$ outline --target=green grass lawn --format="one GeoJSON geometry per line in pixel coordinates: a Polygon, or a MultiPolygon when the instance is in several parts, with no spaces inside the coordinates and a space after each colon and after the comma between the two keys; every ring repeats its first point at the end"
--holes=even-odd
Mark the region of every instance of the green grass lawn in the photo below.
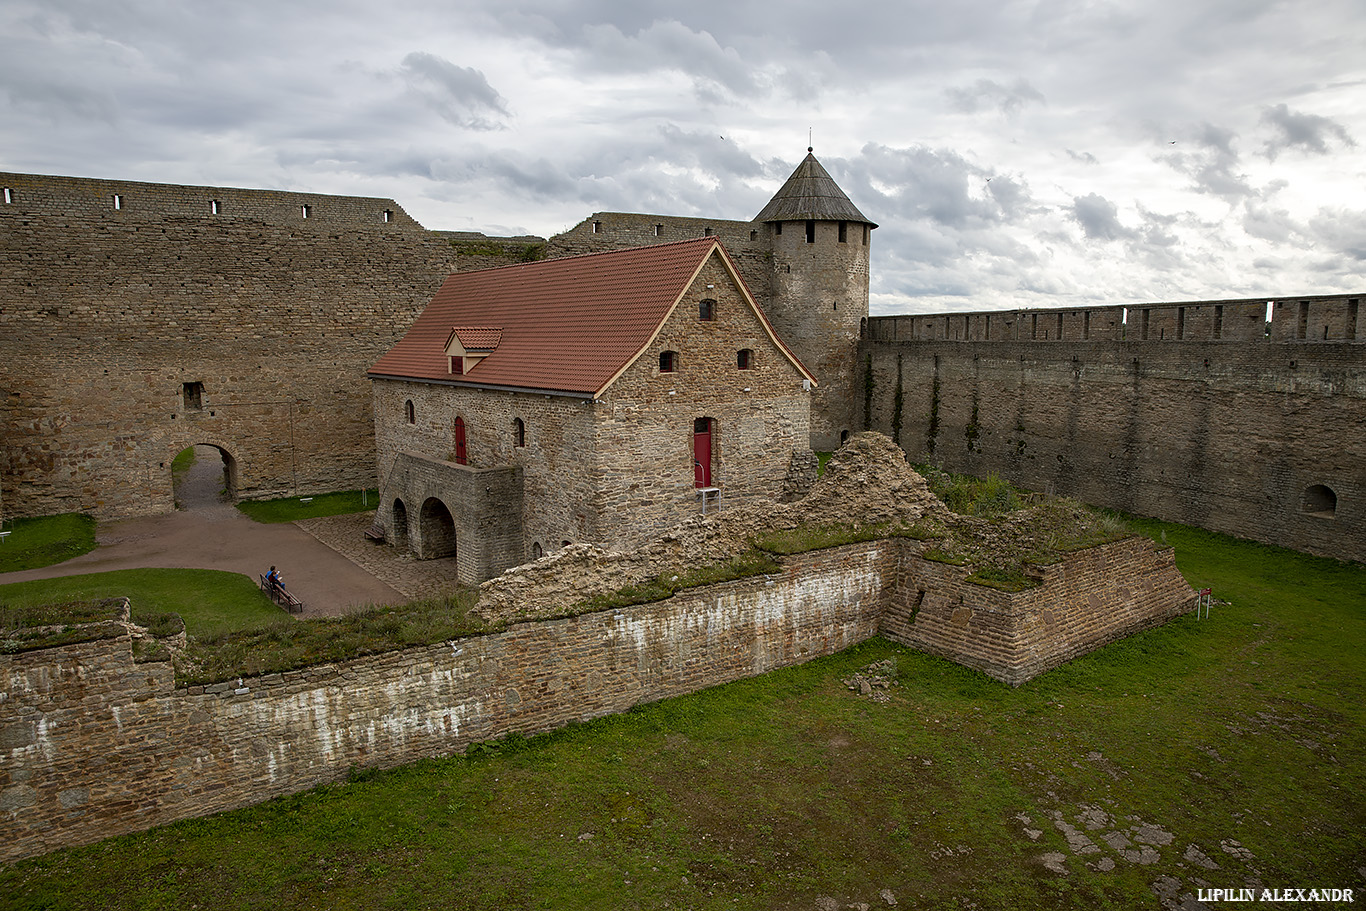
{"type": "Polygon", "coordinates": [[[18,519],[5,523],[3,530],[11,533],[0,544],[0,573],[38,568],[62,562],[90,551],[95,548],[95,521],[87,515],[72,513],[47,517],[18,519]]]}
{"type": "Polygon", "coordinates": [[[295,622],[259,590],[251,580],[240,574],[214,570],[184,569],[133,569],[0,585],[0,604],[15,606],[126,597],[130,599],[132,619],[136,622],[168,611],[180,614],[190,636],[207,637],[245,628],[295,622]]]}
{"type": "Polygon", "coordinates": [[[290,497],[270,500],[242,501],[236,505],[239,510],[254,520],[263,523],[283,523],[297,520],[354,513],[376,508],[378,504],[378,493],[376,489],[342,491],[315,495],[311,497],[290,497]]]}
{"type": "Polygon", "coordinates": [[[834,905],[931,909],[1159,909],[1159,891],[1193,895],[1198,887],[1241,888],[1252,878],[1268,888],[1366,888],[1366,570],[1177,526],[1133,520],[1177,546],[1178,564],[1195,586],[1211,586],[1221,600],[1207,621],[1188,616],[1098,651],[1013,690],[967,669],[876,639],[835,656],[526,740],[511,738],[450,758],[379,772],[250,808],[48,855],[0,870],[0,905],[7,908],[198,908],[803,909],[834,905]],[[873,662],[894,660],[896,682],[884,703],[860,696],[842,682],[873,662]]]}

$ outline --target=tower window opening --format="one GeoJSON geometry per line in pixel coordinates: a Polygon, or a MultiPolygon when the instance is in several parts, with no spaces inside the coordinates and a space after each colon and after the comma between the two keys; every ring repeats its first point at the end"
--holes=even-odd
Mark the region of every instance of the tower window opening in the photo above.
{"type": "Polygon", "coordinates": [[[216,215],[222,214],[222,203],[218,200],[211,200],[211,214],[216,215]]]}
{"type": "Polygon", "coordinates": [[[414,404],[411,400],[407,400],[404,407],[406,424],[415,424],[415,408],[414,404]]]}
{"type": "Polygon", "coordinates": [[[312,207],[307,204],[302,204],[300,208],[302,218],[307,219],[311,216],[312,207]]]}
{"type": "Polygon", "coordinates": [[[713,236],[713,228],[709,226],[704,227],[704,236],[713,236]]]}
{"type": "Polygon", "coordinates": [[[389,223],[393,222],[394,215],[393,210],[385,209],[382,214],[382,219],[384,223],[389,223]]]}
{"type": "Polygon", "coordinates": [[[847,222],[841,220],[838,224],[838,243],[847,243],[847,222]]]}
{"type": "Polygon", "coordinates": [[[114,210],[121,210],[123,207],[123,196],[120,194],[113,194],[112,199],[114,210]]]}
{"type": "Polygon", "coordinates": [[[782,236],[782,222],[780,221],[774,223],[774,234],[778,236],[782,236]]]}
{"type": "Polygon", "coordinates": [[[524,421],[520,418],[514,418],[513,424],[514,434],[514,446],[520,448],[525,447],[526,441],[526,429],[524,421]]]}
{"type": "Polygon", "coordinates": [[[14,193],[13,189],[9,187],[5,187],[3,190],[3,200],[5,204],[12,204],[14,201],[14,193]]]}
{"type": "Polygon", "coordinates": [[[203,386],[202,382],[186,382],[182,384],[182,393],[184,408],[187,410],[201,410],[203,406],[202,402],[203,394],[203,386]]]}
{"type": "Polygon", "coordinates": [[[653,227],[653,236],[659,237],[663,235],[663,224],[655,224],[653,227]]]}
{"type": "Polygon", "coordinates": [[[602,226],[600,221],[594,221],[592,225],[592,233],[595,234],[601,233],[602,226]]]}
{"type": "Polygon", "coordinates": [[[806,243],[815,243],[815,221],[811,219],[805,221],[806,233],[806,243]]]}

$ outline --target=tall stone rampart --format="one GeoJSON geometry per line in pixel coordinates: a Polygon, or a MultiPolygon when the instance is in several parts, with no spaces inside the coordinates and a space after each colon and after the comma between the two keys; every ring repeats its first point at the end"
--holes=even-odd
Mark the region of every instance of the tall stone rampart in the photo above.
{"type": "Polygon", "coordinates": [[[870,318],[860,351],[860,380],[872,369],[871,426],[895,438],[913,460],[931,460],[950,470],[982,475],[994,472],[1031,489],[1065,494],[1087,502],[1343,559],[1366,560],[1366,374],[1366,348],[1356,316],[1359,297],[1324,296],[1271,301],[1292,316],[1264,328],[1268,301],[1150,305],[1147,338],[1134,338],[1136,307],[1130,306],[1121,337],[1093,335],[1116,313],[1106,309],[870,318]],[[1074,337],[1068,329],[1089,312],[1093,338],[1074,337]],[[1214,306],[1222,307],[1220,336],[1214,339],[1214,306]],[[1055,333],[1059,318],[1065,327],[1061,341],[1055,333]]]}
{"type": "Polygon", "coordinates": [[[375,485],[375,466],[369,390],[364,371],[406,330],[448,272],[461,266],[462,256],[450,239],[426,231],[392,200],[230,188],[196,187],[2,173],[0,202],[0,421],[6,444],[0,456],[0,494],[7,516],[85,510],[106,518],[171,509],[170,459],[185,446],[203,442],[223,449],[235,493],[252,497],[375,485]]]}

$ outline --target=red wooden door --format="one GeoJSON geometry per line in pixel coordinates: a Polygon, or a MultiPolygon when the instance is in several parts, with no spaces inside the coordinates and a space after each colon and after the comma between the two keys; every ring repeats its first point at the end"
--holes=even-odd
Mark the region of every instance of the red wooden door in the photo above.
{"type": "Polygon", "coordinates": [[[454,424],[455,446],[455,462],[462,465],[467,464],[467,454],[466,431],[465,425],[462,418],[457,417],[454,424]]]}
{"type": "Polygon", "coordinates": [[[695,419],[693,448],[694,452],[695,488],[712,487],[711,468],[711,420],[707,418],[695,419]]]}

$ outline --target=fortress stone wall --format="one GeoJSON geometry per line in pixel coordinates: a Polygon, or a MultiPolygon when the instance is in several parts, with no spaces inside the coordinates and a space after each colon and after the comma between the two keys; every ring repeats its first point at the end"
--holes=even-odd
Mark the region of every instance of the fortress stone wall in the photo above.
{"type": "Polygon", "coordinates": [[[389,766],[460,751],[470,744],[514,731],[528,735],[838,652],[880,632],[1016,683],[1105,642],[1176,616],[1190,607],[1193,593],[1175,570],[1171,552],[1141,538],[1098,547],[1037,570],[1042,587],[1014,596],[964,582],[967,569],[928,562],[918,555],[924,543],[899,539],[844,546],[785,559],[783,572],[694,589],[660,602],[560,619],[516,624],[500,633],[209,686],[176,688],[169,661],[137,662],[129,626],[89,641],[0,656],[0,862],[251,804],[341,778],[354,766],[389,766]]]}
{"type": "Polygon", "coordinates": [[[0,173],[0,418],[5,444],[0,456],[0,499],[8,516],[84,511],[107,517],[166,511],[172,507],[171,458],[184,447],[202,442],[222,449],[236,495],[256,497],[373,486],[376,479],[367,369],[408,327],[450,270],[490,259],[487,240],[427,232],[391,200],[227,188],[192,187],[0,173]]]}
{"type": "Polygon", "coordinates": [[[1287,299],[1177,303],[1098,308],[871,318],[861,341],[860,374],[872,373],[869,424],[897,440],[913,461],[929,460],[949,470],[982,475],[994,472],[1033,490],[1058,492],[1091,503],[1343,559],[1366,560],[1366,332],[1359,318],[1360,295],[1330,295],[1287,299]]]}

